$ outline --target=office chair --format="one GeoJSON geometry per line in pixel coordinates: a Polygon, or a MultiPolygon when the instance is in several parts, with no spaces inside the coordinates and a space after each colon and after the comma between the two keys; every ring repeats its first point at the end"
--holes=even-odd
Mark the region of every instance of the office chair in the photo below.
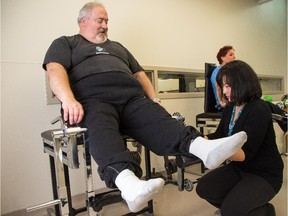
{"type": "Polygon", "coordinates": [[[204,113],[201,113],[196,116],[196,126],[200,128],[200,132],[204,135],[204,128],[209,129],[216,129],[220,121],[222,113],[217,109],[216,105],[216,101],[213,90],[211,81],[210,80],[213,71],[216,67],[216,64],[210,63],[205,63],[205,82],[204,103],[204,113]]]}
{"type": "Polygon", "coordinates": [[[279,126],[282,130],[285,134],[286,133],[288,129],[287,120],[287,112],[286,112],[277,105],[271,102],[267,101],[266,102],[272,114],[272,116],[273,120],[277,122],[279,126]]]}

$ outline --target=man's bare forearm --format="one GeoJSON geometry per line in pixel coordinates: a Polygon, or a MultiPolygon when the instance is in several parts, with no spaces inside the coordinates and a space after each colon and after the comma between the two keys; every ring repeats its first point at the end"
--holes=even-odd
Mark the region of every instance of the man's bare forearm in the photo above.
{"type": "Polygon", "coordinates": [[[72,99],[74,99],[74,96],[70,87],[68,76],[63,66],[57,63],[51,63],[47,64],[47,72],[49,80],[49,83],[52,91],[58,99],[62,102],[66,100],[72,99]]]}
{"type": "Polygon", "coordinates": [[[66,71],[63,66],[57,63],[50,63],[46,65],[47,69],[47,72],[51,89],[57,98],[61,101],[63,110],[63,116],[65,121],[69,120],[70,124],[73,124],[78,123],[82,120],[84,113],[82,105],[76,100],[72,91],[70,87],[68,76],[66,71]]]}
{"type": "Polygon", "coordinates": [[[145,96],[150,99],[153,98],[157,97],[156,96],[154,88],[151,82],[144,71],[140,71],[135,74],[134,75],[134,76],[141,84],[144,90],[145,96]]]}

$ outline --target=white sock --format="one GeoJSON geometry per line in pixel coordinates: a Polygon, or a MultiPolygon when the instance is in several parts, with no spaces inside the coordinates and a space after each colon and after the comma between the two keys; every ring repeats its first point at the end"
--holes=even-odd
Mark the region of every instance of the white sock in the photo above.
{"type": "Polygon", "coordinates": [[[202,137],[198,137],[193,141],[191,143],[189,149],[189,153],[193,154],[202,160],[205,166],[209,169],[213,169],[218,167],[219,166],[227,159],[237,152],[243,145],[247,140],[247,136],[245,132],[243,131],[242,131],[237,133],[232,136],[213,140],[208,140],[202,137]]]}
{"type": "Polygon", "coordinates": [[[163,187],[165,182],[162,178],[149,179],[148,181],[140,180],[131,170],[127,169],[126,169],[121,172],[120,172],[116,178],[115,183],[119,190],[121,191],[121,195],[123,199],[127,202],[128,207],[131,212],[137,212],[141,210],[146,206],[148,201],[152,199],[161,191],[163,187]]]}

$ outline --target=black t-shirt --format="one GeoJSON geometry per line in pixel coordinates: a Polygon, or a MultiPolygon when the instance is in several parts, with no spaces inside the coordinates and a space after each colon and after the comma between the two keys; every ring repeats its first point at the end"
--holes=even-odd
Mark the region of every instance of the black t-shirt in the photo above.
{"type": "Polygon", "coordinates": [[[103,87],[110,86],[109,88],[118,88],[113,91],[118,91],[124,84],[129,87],[130,85],[130,90],[136,86],[139,88],[139,82],[131,75],[135,73],[144,70],[129,51],[123,46],[120,43],[108,40],[101,44],[94,44],[87,40],[79,34],[72,36],[63,36],[53,41],[46,54],[42,67],[46,70],[46,64],[52,62],[56,62],[62,65],[66,70],[68,74],[70,85],[77,99],[81,100],[92,96],[97,98],[99,95],[99,91],[104,92],[103,91],[103,87]],[[99,90],[99,85],[101,85],[102,89],[99,90]]]}
{"type": "Polygon", "coordinates": [[[80,35],[78,34],[71,37],[63,36],[53,41],[47,52],[44,60],[43,67],[46,71],[46,65],[50,62],[55,62],[59,63],[67,70],[70,81],[70,85],[85,77],[93,74],[107,72],[113,72],[117,71],[122,72],[129,74],[132,74],[137,72],[143,70],[137,61],[129,51],[124,47],[120,43],[108,40],[102,44],[95,44],[90,42],[80,35]]]}

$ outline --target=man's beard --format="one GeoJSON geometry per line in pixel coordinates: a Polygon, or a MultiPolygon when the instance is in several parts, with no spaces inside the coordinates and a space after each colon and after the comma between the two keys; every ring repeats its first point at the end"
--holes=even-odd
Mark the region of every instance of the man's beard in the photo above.
{"type": "Polygon", "coordinates": [[[101,44],[99,43],[104,43],[108,38],[108,36],[106,34],[102,33],[103,34],[98,34],[96,37],[97,44],[98,43],[101,44]]]}
{"type": "Polygon", "coordinates": [[[97,34],[97,38],[96,38],[99,43],[104,43],[108,38],[106,30],[103,28],[102,28],[99,30],[100,34],[97,34]]]}

